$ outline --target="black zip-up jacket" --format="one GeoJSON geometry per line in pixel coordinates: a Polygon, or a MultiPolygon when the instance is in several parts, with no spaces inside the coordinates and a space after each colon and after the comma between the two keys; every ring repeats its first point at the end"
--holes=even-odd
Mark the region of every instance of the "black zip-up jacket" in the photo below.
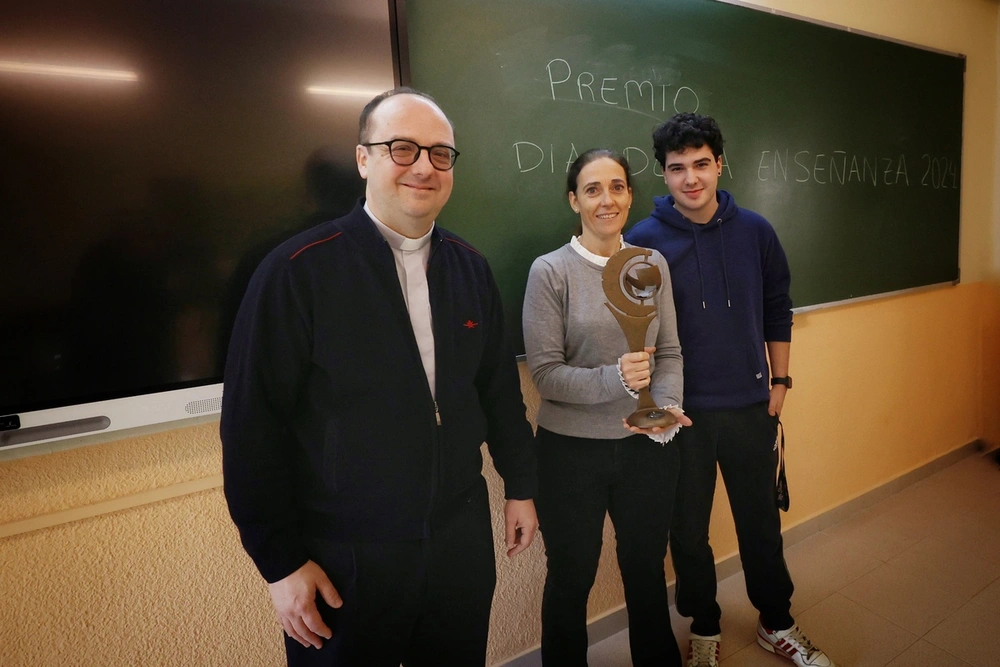
{"type": "Polygon", "coordinates": [[[481,443],[486,442],[509,499],[532,499],[537,485],[531,430],[526,420],[515,360],[505,344],[502,302],[486,260],[460,238],[435,226],[427,273],[435,342],[436,402],[430,392],[396,271],[392,251],[360,204],[348,216],[318,225],[277,247],[255,272],[237,316],[226,365],[221,424],[225,496],[245,548],[268,583],[282,579],[309,560],[303,537],[315,534],[346,541],[390,541],[429,537],[434,520],[481,482],[481,443]]]}

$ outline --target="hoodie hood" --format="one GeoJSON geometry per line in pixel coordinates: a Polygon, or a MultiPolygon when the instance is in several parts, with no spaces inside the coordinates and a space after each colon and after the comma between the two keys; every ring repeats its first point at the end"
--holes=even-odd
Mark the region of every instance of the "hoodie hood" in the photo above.
{"type": "Polygon", "coordinates": [[[736,217],[739,211],[734,199],[727,191],[718,190],[716,195],[718,206],[710,221],[706,223],[696,223],[690,220],[674,207],[675,199],[671,194],[654,198],[654,209],[651,217],[691,237],[697,270],[702,309],[707,308],[705,285],[702,264],[702,253],[699,247],[699,238],[708,235],[717,236],[724,287],[724,301],[726,308],[731,307],[731,294],[725,249],[725,235],[723,225],[736,217]]]}
{"type": "Polygon", "coordinates": [[[693,224],[699,227],[711,228],[722,224],[736,217],[739,211],[734,199],[726,190],[717,190],[717,196],[718,208],[709,222],[702,225],[692,222],[674,207],[675,199],[672,195],[659,196],[654,198],[654,209],[651,216],[666,224],[683,231],[690,231],[693,224]]]}

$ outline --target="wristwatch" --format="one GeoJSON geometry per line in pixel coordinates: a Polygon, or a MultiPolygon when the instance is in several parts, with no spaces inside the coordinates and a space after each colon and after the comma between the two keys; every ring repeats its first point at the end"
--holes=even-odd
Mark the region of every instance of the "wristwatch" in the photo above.
{"type": "Polygon", "coordinates": [[[790,389],[792,388],[792,380],[791,376],[787,376],[783,377],[771,377],[771,385],[783,385],[790,389]]]}

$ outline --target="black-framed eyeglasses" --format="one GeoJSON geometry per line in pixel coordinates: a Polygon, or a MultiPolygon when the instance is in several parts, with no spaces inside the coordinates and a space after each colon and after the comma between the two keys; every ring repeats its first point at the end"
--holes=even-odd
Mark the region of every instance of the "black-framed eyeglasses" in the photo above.
{"type": "Polygon", "coordinates": [[[412,141],[404,139],[395,139],[390,141],[366,143],[360,144],[366,147],[379,146],[388,146],[390,156],[393,162],[401,166],[409,166],[414,164],[418,161],[421,151],[426,151],[432,166],[437,170],[446,171],[452,169],[460,153],[455,148],[445,145],[422,146],[412,141]]]}

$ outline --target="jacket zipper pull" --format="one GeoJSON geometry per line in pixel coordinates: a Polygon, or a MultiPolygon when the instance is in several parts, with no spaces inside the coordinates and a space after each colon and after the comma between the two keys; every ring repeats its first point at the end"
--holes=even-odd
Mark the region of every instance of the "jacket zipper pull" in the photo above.
{"type": "Polygon", "coordinates": [[[442,426],[442,421],[438,405],[435,399],[434,406],[435,418],[437,426],[442,426]]]}

